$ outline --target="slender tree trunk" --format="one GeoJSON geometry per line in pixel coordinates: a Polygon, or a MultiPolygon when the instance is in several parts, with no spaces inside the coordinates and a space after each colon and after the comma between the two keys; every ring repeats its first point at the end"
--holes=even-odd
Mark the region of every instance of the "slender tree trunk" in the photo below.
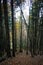
{"type": "Polygon", "coordinates": [[[29,26],[28,24],[27,31],[27,47],[26,54],[28,54],[29,44],[29,26]]]}
{"type": "Polygon", "coordinates": [[[6,49],[6,41],[5,43],[6,39],[6,35],[5,24],[4,17],[4,13],[3,2],[2,4],[2,21],[3,33],[3,40],[4,52],[6,49]]]}
{"type": "Polygon", "coordinates": [[[2,50],[3,42],[3,40],[2,42],[3,38],[3,33],[2,22],[2,11],[1,4],[1,0],[0,1],[0,56],[1,54],[1,53],[3,49],[2,50]]]}
{"type": "MultiPolygon", "coordinates": [[[[20,52],[22,52],[22,9],[21,12],[21,18],[20,16],[21,24],[21,28],[20,39],[20,52]]],[[[21,5],[20,8],[21,10],[21,5]]]]}
{"type": "Polygon", "coordinates": [[[43,12],[42,15],[40,22],[41,22],[40,25],[40,36],[41,34],[40,39],[40,46],[39,51],[40,49],[40,55],[43,55],[43,12]]]}
{"type": "Polygon", "coordinates": [[[17,49],[17,44],[16,39],[17,41],[16,35],[17,31],[16,33],[16,22],[14,17],[14,40],[15,50],[16,53],[17,49]]]}
{"type": "Polygon", "coordinates": [[[9,30],[8,18],[8,11],[7,4],[7,0],[3,0],[3,2],[4,12],[5,22],[6,34],[6,38],[7,50],[7,56],[10,57],[11,56],[10,49],[10,41],[9,30]]]}
{"type": "Polygon", "coordinates": [[[14,19],[14,15],[13,4],[13,0],[11,0],[11,5],[12,17],[12,38],[13,50],[13,55],[15,58],[15,43],[16,45],[15,40],[15,25],[14,21],[15,23],[14,19]]]}

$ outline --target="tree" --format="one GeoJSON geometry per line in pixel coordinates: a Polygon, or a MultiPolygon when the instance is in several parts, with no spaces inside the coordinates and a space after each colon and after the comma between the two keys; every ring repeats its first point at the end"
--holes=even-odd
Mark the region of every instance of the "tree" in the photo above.
{"type": "Polygon", "coordinates": [[[20,52],[22,52],[22,15],[24,19],[25,20],[22,10],[22,5],[19,4],[23,4],[21,3],[25,1],[23,0],[16,0],[17,3],[15,4],[20,7],[21,13],[21,18],[20,16],[21,22],[21,29],[20,40],[20,52]]]}
{"type": "Polygon", "coordinates": [[[4,12],[5,22],[6,34],[6,41],[7,47],[6,52],[7,50],[7,56],[10,57],[11,56],[10,49],[10,41],[9,30],[8,18],[8,11],[7,4],[7,0],[3,0],[3,2],[4,12]]]}
{"type": "Polygon", "coordinates": [[[13,55],[15,58],[15,47],[16,43],[15,40],[16,42],[15,37],[15,25],[14,21],[15,23],[14,18],[14,14],[13,5],[14,3],[13,2],[15,1],[11,0],[11,5],[12,17],[12,37],[13,49],[13,55]]]}
{"type": "Polygon", "coordinates": [[[3,33],[2,22],[2,11],[1,4],[1,0],[0,1],[0,57],[2,55],[1,52],[3,52],[2,46],[3,48],[3,41],[2,43],[3,37],[3,33]]]}
{"type": "Polygon", "coordinates": [[[20,8],[21,14],[21,32],[20,43],[21,41],[20,48],[22,52],[22,16],[24,20],[24,24],[26,25],[27,33],[27,47],[26,54],[28,54],[28,47],[29,35],[29,25],[27,25],[24,15],[22,9],[22,2],[26,1],[25,0],[21,1],[22,0],[18,1],[17,0],[17,4],[20,8]],[[21,5],[20,6],[20,4],[21,4],[21,5]]]}
{"type": "Polygon", "coordinates": [[[21,23],[21,28],[20,39],[20,52],[22,52],[22,12],[20,17],[21,23]]]}
{"type": "Polygon", "coordinates": [[[39,28],[40,32],[40,36],[41,34],[40,39],[40,44],[38,45],[40,45],[39,49],[40,53],[40,56],[42,54],[43,56],[43,12],[41,12],[42,16],[41,14],[40,26],[40,30],[39,28]]]}
{"type": "MultiPolygon", "coordinates": [[[[38,55],[36,54],[38,50],[38,47],[40,47],[39,43],[38,42],[37,37],[38,37],[37,33],[39,32],[40,33],[37,29],[38,29],[38,26],[39,22],[38,24],[39,17],[39,13],[41,6],[42,8],[41,2],[43,1],[35,1],[34,3],[33,1],[32,10],[32,24],[33,36],[33,41],[31,45],[30,44],[31,51],[33,54],[34,55],[38,55]],[[31,46],[32,44],[32,48],[31,46]],[[38,7],[38,5],[39,5],[39,6],[38,7]],[[33,50],[32,51],[32,49],[33,49],[33,50]],[[39,46],[38,46],[38,45],[39,45],[39,46]]],[[[40,36],[40,35],[39,34],[39,36],[40,36]]]]}

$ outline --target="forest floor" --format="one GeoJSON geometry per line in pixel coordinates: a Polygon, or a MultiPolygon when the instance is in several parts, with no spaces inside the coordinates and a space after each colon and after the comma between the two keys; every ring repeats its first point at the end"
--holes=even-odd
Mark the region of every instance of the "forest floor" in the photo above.
{"type": "Polygon", "coordinates": [[[43,65],[43,56],[38,55],[33,57],[32,58],[30,54],[26,55],[26,53],[18,53],[17,52],[16,57],[12,57],[8,59],[7,59],[4,61],[0,63],[0,65],[43,65]]]}

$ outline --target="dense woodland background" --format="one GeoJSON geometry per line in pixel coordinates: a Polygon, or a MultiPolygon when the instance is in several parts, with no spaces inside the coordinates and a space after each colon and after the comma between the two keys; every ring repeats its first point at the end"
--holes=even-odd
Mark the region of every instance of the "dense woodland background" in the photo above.
{"type": "Polygon", "coordinates": [[[22,53],[29,54],[33,57],[36,55],[43,55],[43,0],[0,0],[0,61],[2,61],[2,60],[10,57],[14,57],[17,55],[15,54],[22,53]],[[28,7],[28,12],[26,9],[26,11],[24,10],[28,7]],[[26,6],[27,4],[27,7],[26,6]]]}

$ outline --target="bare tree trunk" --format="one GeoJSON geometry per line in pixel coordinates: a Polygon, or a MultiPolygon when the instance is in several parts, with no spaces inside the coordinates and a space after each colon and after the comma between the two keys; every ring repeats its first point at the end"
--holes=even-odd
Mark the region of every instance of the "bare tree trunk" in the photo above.
{"type": "Polygon", "coordinates": [[[27,47],[26,54],[28,54],[29,46],[29,26],[28,24],[27,31],[27,47]]]}
{"type": "Polygon", "coordinates": [[[41,34],[40,39],[40,46],[39,51],[40,49],[40,55],[43,55],[43,12],[42,15],[40,22],[41,22],[40,25],[40,36],[41,34]]]}
{"type": "Polygon", "coordinates": [[[3,49],[2,47],[3,45],[3,40],[2,42],[3,38],[3,33],[2,22],[2,11],[1,4],[1,0],[0,1],[0,56],[3,49]]]}
{"type": "Polygon", "coordinates": [[[13,0],[11,0],[11,5],[12,17],[12,38],[13,50],[13,55],[15,58],[15,43],[16,45],[15,38],[15,25],[14,21],[15,23],[14,19],[14,15],[13,4],[13,0]]]}
{"type": "Polygon", "coordinates": [[[6,38],[7,50],[7,56],[10,57],[11,56],[10,49],[10,41],[9,30],[8,18],[8,11],[7,4],[7,0],[3,0],[3,2],[4,12],[5,22],[6,34],[6,38]]]}
{"type": "MultiPolygon", "coordinates": [[[[22,52],[22,11],[21,14],[21,18],[20,16],[21,22],[21,28],[20,39],[20,52],[22,52]]],[[[21,10],[21,7],[20,8],[21,10]]]]}

